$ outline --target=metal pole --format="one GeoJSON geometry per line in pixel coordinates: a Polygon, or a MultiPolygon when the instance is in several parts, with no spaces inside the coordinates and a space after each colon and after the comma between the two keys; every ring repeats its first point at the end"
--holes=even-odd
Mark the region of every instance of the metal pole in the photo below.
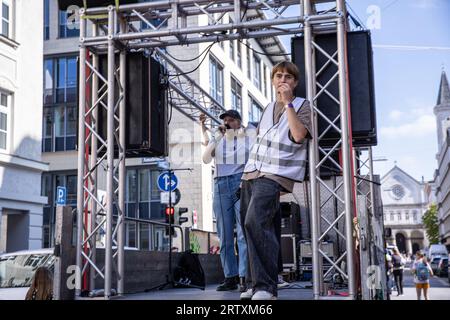
{"type": "Polygon", "coordinates": [[[116,14],[114,6],[108,6],[108,13],[108,73],[107,78],[108,82],[107,119],[107,178],[106,229],[105,254],[105,274],[104,295],[105,299],[109,299],[111,294],[112,260],[112,235],[113,223],[114,179],[114,109],[115,99],[114,95],[115,85],[115,49],[114,42],[115,16],[116,14]]]}
{"type": "MultiPolygon", "coordinates": [[[[310,101],[312,110],[311,114],[313,127],[312,140],[309,146],[309,168],[311,187],[311,234],[313,282],[313,295],[314,299],[319,299],[320,293],[320,282],[321,270],[319,270],[319,255],[318,246],[320,217],[320,210],[319,206],[320,202],[316,175],[317,151],[318,140],[317,129],[317,116],[313,107],[315,104],[314,98],[315,76],[315,70],[313,70],[312,29],[310,21],[306,19],[304,28],[305,62],[305,69],[307,89],[307,99],[310,101]]],[[[310,0],[304,0],[304,11],[307,16],[311,13],[311,4],[310,0]]]]}
{"type": "MultiPolygon", "coordinates": [[[[84,199],[84,182],[83,180],[85,172],[85,128],[84,124],[85,120],[85,106],[86,94],[85,90],[86,78],[86,70],[85,66],[86,58],[86,47],[82,44],[80,45],[79,70],[79,98],[78,143],[78,159],[77,182],[77,236],[76,259],[77,270],[76,271],[76,283],[75,296],[80,298],[81,292],[82,267],[83,263],[82,257],[83,223],[84,199]]],[[[80,40],[86,36],[86,19],[84,19],[84,9],[80,9],[80,40]]]]}
{"type": "MultiPolygon", "coordinates": [[[[125,99],[126,87],[126,51],[121,49],[120,56],[120,79],[122,90],[121,94],[123,95],[119,108],[119,135],[120,145],[119,150],[121,150],[119,156],[119,216],[118,223],[120,223],[118,231],[118,294],[121,295],[124,293],[125,259],[124,246],[125,248],[125,204],[126,170],[125,163],[126,141],[126,103],[125,99]]],[[[121,17],[120,24],[120,31],[123,35],[127,30],[127,25],[125,20],[121,17]]]]}
{"type": "Polygon", "coordinates": [[[370,194],[371,210],[372,216],[375,217],[375,204],[374,189],[374,185],[373,180],[374,182],[373,167],[373,162],[372,147],[368,147],[369,163],[369,178],[371,182],[370,185],[370,194]]]}
{"type": "Polygon", "coordinates": [[[346,243],[347,259],[347,269],[349,296],[354,299],[356,295],[355,270],[354,261],[354,248],[352,232],[353,228],[353,204],[352,181],[353,177],[351,165],[351,154],[349,136],[347,82],[347,49],[345,20],[346,22],[345,5],[343,0],[337,0],[336,4],[337,10],[340,14],[337,25],[338,68],[339,70],[339,94],[341,121],[342,139],[343,174],[344,184],[345,214],[346,243]]]}
{"type": "MultiPolygon", "coordinates": [[[[96,135],[92,133],[91,138],[90,168],[94,168],[97,162],[97,155],[98,141],[96,135]]],[[[91,214],[90,233],[92,234],[96,227],[97,223],[96,221],[97,217],[97,202],[93,199],[91,199],[91,214]]],[[[96,102],[98,98],[98,88],[99,80],[97,74],[93,71],[92,78],[92,104],[96,102]]],[[[98,132],[98,109],[97,107],[92,111],[91,118],[91,125],[94,131],[98,132]]],[[[98,171],[96,168],[92,175],[93,182],[92,185],[92,189],[96,197],[98,193],[97,179],[98,177],[98,171]]],[[[91,264],[89,273],[90,279],[90,290],[95,289],[95,269],[91,264]]],[[[96,264],[96,239],[95,235],[91,241],[92,244],[91,249],[91,259],[94,264],[96,264]]],[[[92,63],[94,69],[98,70],[99,66],[99,56],[92,51],[92,63]]],[[[93,36],[97,36],[98,32],[98,26],[95,22],[93,25],[93,36]]]]}

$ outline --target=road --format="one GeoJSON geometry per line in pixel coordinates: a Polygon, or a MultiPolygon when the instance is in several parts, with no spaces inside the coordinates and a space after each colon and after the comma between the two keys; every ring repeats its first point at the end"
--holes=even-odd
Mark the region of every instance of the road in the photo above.
{"type": "MultiPolygon", "coordinates": [[[[429,295],[429,300],[450,300],[450,285],[447,278],[433,277],[430,280],[430,287],[428,297],[429,295]]],[[[414,285],[413,278],[410,268],[405,268],[403,277],[404,295],[402,296],[397,296],[397,292],[393,291],[391,296],[391,300],[416,300],[417,298],[416,290],[414,285]]],[[[422,295],[422,299],[424,299],[423,294],[422,295]]]]}

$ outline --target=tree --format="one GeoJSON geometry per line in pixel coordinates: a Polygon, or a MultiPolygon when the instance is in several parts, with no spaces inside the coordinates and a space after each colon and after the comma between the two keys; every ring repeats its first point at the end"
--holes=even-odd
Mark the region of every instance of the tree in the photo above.
{"type": "Polygon", "coordinates": [[[438,244],[439,242],[439,223],[437,213],[437,206],[433,203],[428,210],[425,213],[422,218],[422,220],[428,239],[430,244],[438,244]]]}

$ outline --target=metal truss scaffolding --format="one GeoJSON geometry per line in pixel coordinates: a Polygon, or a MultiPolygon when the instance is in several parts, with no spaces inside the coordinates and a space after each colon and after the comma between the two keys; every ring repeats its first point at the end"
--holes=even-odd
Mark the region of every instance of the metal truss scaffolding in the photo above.
{"type": "Polygon", "coordinates": [[[344,0],[329,1],[317,0],[289,0],[283,1],[267,0],[231,1],[180,0],[176,1],[157,1],[126,5],[80,9],[79,127],[78,151],[77,230],[77,278],[76,297],[80,296],[83,291],[95,289],[95,279],[100,276],[104,281],[104,298],[109,299],[113,293],[113,274],[117,282],[117,294],[124,294],[124,250],[125,192],[126,178],[125,165],[126,53],[133,51],[141,51],[156,58],[168,71],[169,93],[171,106],[195,122],[200,112],[205,113],[209,117],[208,126],[219,124],[218,114],[225,109],[189,76],[183,72],[165,51],[164,47],[250,38],[264,38],[303,33],[305,42],[307,97],[313,108],[313,139],[310,145],[310,168],[312,211],[313,286],[315,300],[324,295],[322,265],[322,259],[329,259],[319,246],[328,232],[336,231],[346,244],[345,252],[335,261],[329,261],[332,268],[325,273],[337,271],[347,280],[350,299],[356,297],[354,246],[352,234],[352,223],[354,215],[354,186],[349,123],[349,114],[346,39],[347,18],[344,0]],[[335,163],[343,171],[343,182],[332,191],[320,178],[319,169],[326,158],[335,163]],[[341,202],[344,208],[335,220],[331,221],[321,214],[321,208],[327,200],[321,202],[319,191],[320,184],[331,192],[331,197],[341,202]],[[341,137],[333,148],[325,149],[318,146],[322,136],[317,135],[317,117],[323,117],[329,124],[328,130],[336,130],[341,137]],[[326,119],[317,106],[317,98],[325,93],[335,101],[340,114],[336,119],[326,119]],[[315,43],[314,36],[320,33],[337,33],[337,52],[330,56],[315,43]],[[317,78],[328,64],[335,64],[339,70],[327,84],[318,83],[317,78]],[[106,198],[101,199],[97,187],[97,172],[101,168],[107,172],[106,198]],[[106,139],[99,134],[98,115],[101,108],[107,110],[107,132],[106,139]],[[104,262],[98,260],[96,249],[101,230],[105,231],[104,238],[105,253],[104,262]],[[188,26],[187,20],[190,16],[208,16],[208,25],[188,26]],[[315,55],[324,54],[329,62],[320,70],[315,70],[315,55]],[[284,13],[288,6],[299,5],[299,15],[285,18],[284,13]],[[332,81],[339,81],[339,95],[335,97],[327,89],[332,81]],[[102,71],[99,67],[99,53],[107,54],[107,69],[102,71]],[[340,148],[342,154],[342,167],[331,158],[331,154],[340,148]],[[332,9],[317,13],[316,6],[327,2],[333,4],[332,9]],[[223,24],[220,19],[226,14],[233,15],[232,23],[223,24]],[[345,229],[342,233],[335,226],[339,220],[345,220],[345,229]],[[87,36],[88,22],[92,28],[92,36],[87,36]],[[329,226],[323,230],[320,226],[323,219],[329,226]],[[337,192],[342,186],[345,192],[343,198],[337,192]],[[342,268],[340,263],[345,260],[347,268],[342,268]],[[121,56],[116,66],[117,52],[121,56]],[[319,160],[319,154],[324,154],[323,160],[319,160]]]}

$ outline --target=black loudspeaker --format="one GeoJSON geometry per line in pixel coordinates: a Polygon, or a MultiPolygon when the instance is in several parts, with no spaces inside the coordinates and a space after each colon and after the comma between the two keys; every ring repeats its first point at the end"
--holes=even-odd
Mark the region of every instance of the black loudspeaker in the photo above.
{"type": "MultiPolygon", "coordinates": [[[[84,7],[84,1],[82,0],[58,0],[59,9],[62,10],[67,10],[70,6],[74,5],[80,7],[80,8],[84,7]]],[[[116,4],[116,0],[86,0],[86,4],[87,8],[98,7],[102,7],[116,4]]],[[[119,0],[119,5],[137,3],[140,1],[138,0],[119,0]]]]}
{"type": "Polygon", "coordinates": [[[282,259],[283,267],[292,267],[296,270],[298,268],[296,268],[298,260],[297,255],[297,245],[298,237],[294,236],[286,235],[281,237],[281,255],[282,259]]]}
{"type": "MultiPolygon", "coordinates": [[[[377,140],[373,63],[370,31],[347,32],[348,46],[348,68],[350,87],[351,121],[352,125],[353,145],[357,147],[368,146],[376,146],[377,140]]],[[[293,61],[300,70],[299,84],[296,89],[296,96],[306,97],[305,61],[304,42],[304,37],[294,37],[292,43],[293,61]]],[[[339,106],[325,93],[318,98],[317,105],[320,111],[333,121],[339,113],[339,106]]],[[[336,34],[325,34],[315,36],[315,42],[331,56],[337,51],[337,41],[336,34]]],[[[331,79],[338,69],[334,63],[330,63],[318,78],[318,82],[323,86],[331,79]]],[[[332,127],[320,141],[320,146],[333,146],[339,138],[338,134],[332,127]]],[[[328,60],[320,51],[316,50],[316,71],[320,70],[328,60]]],[[[338,77],[327,88],[335,97],[339,97],[339,90],[338,77]]],[[[322,117],[318,115],[318,136],[322,134],[329,125],[322,117]]],[[[340,119],[336,123],[340,128],[340,119]]],[[[321,89],[317,86],[317,92],[321,89]]]]}
{"type": "Polygon", "coordinates": [[[291,234],[301,238],[301,226],[300,207],[297,203],[293,202],[280,202],[281,218],[281,234],[291,234]]]}
{"type": "MultiPolygon", "coordinates": [[[[127,158],[144,157],[156,157],[168,155],[168,147],[167,140],[168,136],[167,113],[167,87],[166,70],[155,59],[146,57],[140,52],[134,53],[127,53],[126,60],[126,155],[127,158]]],[[[99,108],[99,114],[98,125],[101,137],[105,139],[107,135],[107,112],[105,108],[99,108]]],[[[107,76],[107,55],[100,55],[99,60],[99,68],[102,75],[107,76]]],[[[117,85],[115,91],[115,100],[118,101],[119,91],[117,85]]],[[[118,157],[118,149],[115,145],[115,156],[118,157]]],[[[116,60],[116,68],[118,65],[119,57],[117,55],[116,60]]],[[[107,105],[107,96],[102,101],[107,105]]],[[[119,113],[118,107],[115,114],[119,113]]],[[[100,82],[100,87],[104,83],[100,82]]],[[[99,154],[104,154],[105,150],[99,154]]]]}

